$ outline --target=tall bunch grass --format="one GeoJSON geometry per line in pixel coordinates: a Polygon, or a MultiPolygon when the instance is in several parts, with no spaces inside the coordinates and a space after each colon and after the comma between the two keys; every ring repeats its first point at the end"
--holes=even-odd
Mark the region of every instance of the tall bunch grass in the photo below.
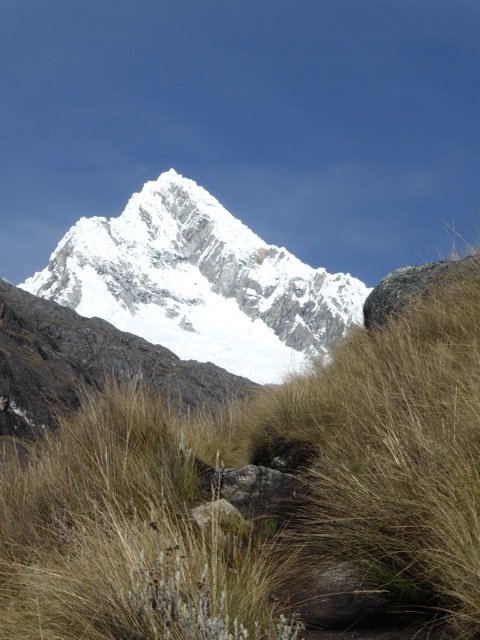
{"type": "Polygon", "coordinates": [[[288,624],[268,599],[274,577],[272,553],[258,540],[245,541],[245,531],[223,533],[217,516],[212,518],[211,526],[201,531],[192,523],[189,508],[200,500],[210,500],[212,495],[204,495],[197,479],[195,446],[200,447],[199,430],[205,437],[203,445],[213,452],[214,432],[220,425],[220,445],[230,441],[226,434],[235,414],[222,414],[223,424],[206,414],[186,419],[176,414],[162,399],[134,386],[121,387],[111,382],[104,393],[85,393],[80,410],[74,416],[60,418],[59,429],[34,445],[25,460],[6,450],[0,471],[0,638],[24,640],[61,640],[79,638],[90,640],[188,640],[242,640],[247,637],[292,640],[298,637],[298,626],[288,624]]]}
{"type": "Polygon", "coordinates": [[[243,399],[230,401],[219,407],[216,412],[202,411],[194,415],[187,424],[184,419],[182,423],[185,435],[185,441],[190,450],[202,461],[213,466],[239,467],[248,463],[250,459],[250,423],[247,417],[251,412],[252,405],[256,403],[258,394],[252,393],[250,397],[243,399]]]}
{"type": "Polygon", "coordinates": [[[306,375],[295,377],[280,388],[269,392],[254,418],[252,431],[253,451],[271,448],[274,456],[276,443],[294,439],[317,451],[308,473],[316,497],[305,520],[307,550],[303,570],[339,559],[356,560],[379,583],[388,586],[397,604],[424,608],[445,615],[461,639],[475,636],[480,628],[480,339],[480,270],[477,262],[470,263],[469,268],[455,273],[455,277],[373,333],[358,329],[335,351],[329,366],[318,365],[306,375]]]}
{"type": "Polygon", "coordinates": [[[0,546],[3,557],[17,557],[41,546],[61,545],[70,528],[70,521],[78,515],[89,514],[97,508],[107,507],[117,513],[146,517],[160,494],[173,508],[196,495],[197,483],[193,457],[183,443],[180,419],[159,399],[149,395],[148,391],[131,386],[123,388],[111,382],[105,393],[85,393],[81,410],[69,418],[60,418],[60,429],[38,442],[26,462],[10,456],[3,466],[0,476],[0,546]]]}
{"type": "Polygon", "coordinates": [[[300,626],[288,623],[267,599],[271,583],[271,558],[268,553],[235,543],[227,545],[216,520],[202,535],[183,516],[175,516],[168,510],[157,514],[156,524],[124,519],[111,513],[97,514],[96,519],[82,518],[76,522],[68,554],[51,553],[42,555],[40,563],[10,566],[12,591],[4,587],[3,610],[0,615],[0,637],[22,640],[63,640],[67,638],[83,638],[89,640],[238,640],[270,638],[274,640],[294,640],[299,637],[300,626]]]}

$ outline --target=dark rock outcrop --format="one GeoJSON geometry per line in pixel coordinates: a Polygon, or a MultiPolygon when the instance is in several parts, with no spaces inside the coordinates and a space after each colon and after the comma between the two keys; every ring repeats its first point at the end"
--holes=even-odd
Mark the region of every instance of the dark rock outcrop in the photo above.
{"type": "Polygon", "coordinates": [[[272,469],[251,464],[240,468],[220,470],[218,474],[220,494],[238,509],[244,516],[256,518],[261,517],[274,520],[278,525],[288,519],[304,505],[308,493],[307,486],[299,477],[272,469]]]}
{"type": "Polygon", "coordinates": [[[291,605],[294,611],[299,613],[304,623],[315,628],[321,628],[347,630],[351,627],[359,624],[363,626],[367,623],[385,616],[391,607],[391,598],[387,590],[369,585],[365,577],[365,573],[360,566],[352,562],[339,562],[316,573],[312,572],[308,578],[304,577],[295,584],[290,584],[291,594],[291,605]]]}
{"type": "Polygon", "coordinates": [[[34,438],[56,426],[55,412],[60,408],[76,408],[80,402],[79,391],[82,386],[101,389],[106,376],[113,376],[121,383],[134,381],[162,394],[166,400],[181,410],[192,410],[204,406],[213,408],[228,398],[243,397],[258,386],[245,378],[233,375],[213,364],[180,360],[173,352],[159,345],[152,345],[142,338],[119,330],[109,323],[98,318],[84,318],[72,310],[32,295],[0,279],[0,435],[16,435],[21,437],[34,438]]]}
{"type": "Polygon", "coordinates": [[[440,616],[429,615],[428,606],[423,610],[400,601],[387,585],[381,585],[370,576],[368,569],[353,561],[337,561],[320,567],[316,571],[314,566],[305,568],[302,572],[290,576],[286,585],[286,593],[279,591],[279,599],[288,602],[291,614],[298,616],[306,626],[305,640],[412,640],[453,640],[453,636],[442,621],[440,616]]]}
{"type": "Polygon", "coordinates": [[[454,636],[447,630],[439,625],[425,624],[420,620],[413,620],[398,626],[345,631],[321,630],[308,630],[302,633],[303,640],[454,640],[454,636]]]}
{"type": "Polygon", "coordinates": [[[364,324],[367,329],[374,329],[380,327],[391,317],[397,315],[409,304],[427,295],[442,283],[447,283],[449,278],[456,275],[463,269],[467,271],[480,270],[480,261],[478,256],[470,256],[461,260],[448,262],[444,261],[427,263],[417,266],[403,267],[392,272],[382,279],[369,295],[364,304],[364,324]]]}

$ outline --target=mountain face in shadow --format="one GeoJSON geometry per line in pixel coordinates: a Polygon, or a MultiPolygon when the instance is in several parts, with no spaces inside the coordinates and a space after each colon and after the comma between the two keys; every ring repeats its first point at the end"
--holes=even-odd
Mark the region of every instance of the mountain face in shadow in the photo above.
{"type": "Polygon", "coordinates": [[[154,391],[158,392],[181,411],[189,411],[201,407],[214,408],[228,398],[241,397],[255,389],[256,385],[248,379],[236,376],[213,364],[182,360],[171,351],[159,345],[153,345],[138,336],[119,330],[104,320],[97,318],[85,318],[70,309],[28,293],[0,279],[0,434],[33,438],[56,427],[55,411],[61,408],[75,408],[80,402],[80,391],[84,386],[102,389],[106,377],[112,376],[121,383],[134,382],[141,385],[147,385],[154,391]]]}

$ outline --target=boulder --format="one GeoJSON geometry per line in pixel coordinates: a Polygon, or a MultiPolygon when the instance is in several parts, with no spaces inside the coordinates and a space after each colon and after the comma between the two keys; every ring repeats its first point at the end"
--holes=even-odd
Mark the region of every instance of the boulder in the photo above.
{"type": "Polygon", "coordinates": [[[375,628],[345,631],[319,630],[308,630],[301,633],[302,640],[460,640],[442,626],[438,624],[429,624],[425,625],[421,620],[412,621],[400,626],[385,628],[375,628]]]}
{"type": "Polygon", "coordinates": [[[398,314],[408,305],[427,295],[440,284],[446,284],[451,276],[457,275],[463,269],[476,273],[480,268],[480,262],[478,256],[470,256],[461,260],[455,261],[443,261],[427,263],[417,266],[402,267],[388,274],[371,292],[364,303],[364,324],[367,329],[374,329],[382,326],[389,318],[398,314]]]}
{"type": "Polygon", "coordinates": [[[303,634],[304,640],[412,640],[453,640],[455,636],[437,619],[428,617],[428,610],[416,613],[409,608],[399,610],[395,598],[389,589],[372,583],[361,565],[353,561],[342,561],[319,568],[317,572],[308,570],[292,578],[287,585],[287,593],[281,594],[281,598],[289,602],[292,615],[298,615],[308,630],[303,634]]]}
{"type": "Polygon", "coordinates": [[[386,614],[391,607],[391,595],[386,589],[376,588],[367,582],[364,571],[358,564],[348,561],[343,561],[320,569],[316,572],[312,571],[294,579],[289,585],[290,602],[293,611],[299,614],[303,622],[308,626],[319,628],[347,630],[352,626],[365,623],[386,614]]]}
{"type": "Polygon", "coordinates": [[[308,492],[307,486],[299,477],[272,469],[251,464],[240,468],[223,470],[218,475],[221,496],[226,499],[237,508],[247,517],[257,518],[261,517],[273,520],[279,525],[292,516],[299,508],[305,504],[308,492]]]}
{"type": "Polygon", "coordinates": [[[287,472],[296,471],[307,464],[318,455],[316,448],[309,442],[276,435],[270,437],[267,441],[258,444],[252,453],[252,464],[287,472]]]}

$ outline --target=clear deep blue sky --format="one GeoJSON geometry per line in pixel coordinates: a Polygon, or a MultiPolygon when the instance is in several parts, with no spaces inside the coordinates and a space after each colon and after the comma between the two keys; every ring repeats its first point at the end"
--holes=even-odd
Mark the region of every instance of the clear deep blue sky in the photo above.
{"type": "Polygon", "coordinates": [[[476,240],[480,206],[480,1],[472,0],[0,0],[0,275],[16,283],[44,267],[60,238],[80,216],[118,216],[132,193],[171,167],[208,189],[225,207],[268,242],[285,247],[313,267],[324,266],[329,272],[346,271],[373,286],[393,268],[446,256],[452,247],[452,226],[469,240],[476,240]]]}

